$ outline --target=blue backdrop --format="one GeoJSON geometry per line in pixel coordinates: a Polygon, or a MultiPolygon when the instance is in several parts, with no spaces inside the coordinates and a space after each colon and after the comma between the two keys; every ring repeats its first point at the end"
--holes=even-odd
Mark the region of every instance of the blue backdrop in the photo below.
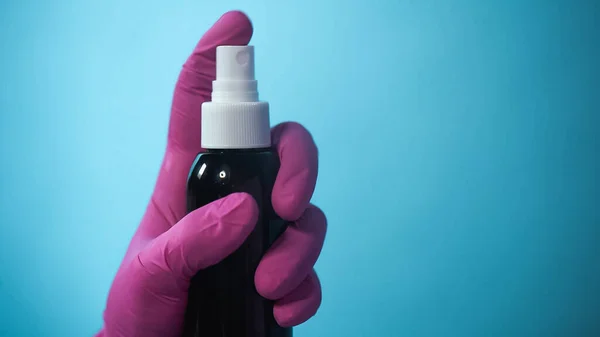
{"type": "Polygon", "coordinates": [[[0,336],[91,336],[101,325],[101,314],[110,283],[149,198],[164,150],[171,96],[180,67],[204,31],[226,10],[243,9],[253,18],[260,96],[271,102],[273,123],[296,119],[312,131],[320,147],[321,169],[314,201],[326,211],[330,224],[326,246],[317,267],[325,290],[322,308],[314,319],[296,329],[296,336],[525,337],[537,336],[600,337],[600,164],[598,158],[600,151],[600,11],[597,1],[487,1],[315,0],[293,1],[145,1],[3,0],[0,9],[0,336]]]}

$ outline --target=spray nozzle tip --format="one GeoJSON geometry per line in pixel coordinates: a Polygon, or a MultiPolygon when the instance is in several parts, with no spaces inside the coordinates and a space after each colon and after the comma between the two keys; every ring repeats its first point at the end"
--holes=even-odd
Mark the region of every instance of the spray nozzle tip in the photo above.
{"type": "Polygon", "coordinates": [[[255,79],[254,68],[254,50],[253,46],[218,46],[216,50],[216,80],[231,80],[252,81],[255,79]]]}

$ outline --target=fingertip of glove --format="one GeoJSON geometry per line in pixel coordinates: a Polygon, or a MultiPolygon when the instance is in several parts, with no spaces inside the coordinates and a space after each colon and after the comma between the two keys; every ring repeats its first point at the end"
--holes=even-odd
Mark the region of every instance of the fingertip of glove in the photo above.
{"type": "Polygon", "coordinates": [[[254,225],[258,219],[259,210],[256,202],[250,194],[240,192],[238,193],[233,193],[222,199],[217,206],[222,215],[222,218],[228,223],[242,225],[254,225]]]}
{"type": "Polygon", "coordinates": [[[245,13],[236,10],[228,12],[221,16],[209,30],[207,31],[198,44],[194,52],[196,54],[206,54],[208,51],[210,55],[204,55],[212,59],[215,57],[214,53],[218,45],[245,45],[249,43],[253,33],[253,27],[251,21],[245,13]]]}
{"type": "Polygon", "coordinates": [[[218,41],[218,44],[237,45],[245,45],[249,43],[253,33],[253,26],[251,21],[247,15],[244,12],[237,10],[226,12],[213,26],[209,32],[214,31],[221,37],[221,41],[218,41]]]}
{"type": "Polygon", "coordinates": [[[277,301],[274,307],[274,316],[278,324],[284,327],[291,327],[299,325],[305,322],[316,314],[322,302],[322,294],[319,280],[314,273],[306,278],[302,284],[291,293],[281,300],[277,301]]]}
{"type": "Polygon", "coordinates": [[[240,10],[233,10],[227,12],[221,16],[217,22],[225,21],[228,24],[232,23],[238,26],[247,28],[252,29],[252,24],[247,14],[240,10]]]}
{"type": "Polygon", "coordinates": [[[312,136],[308,130],[301,125],[295,122],[285,122],[274,127],[272,131],[272,138],[281,160],[281,167],[273,191],[273,206],[278,214],[283,218],[289,221],[294,221],[302,214],[308,205],[315,189],[318,172],[318,152],[312,136]]]}

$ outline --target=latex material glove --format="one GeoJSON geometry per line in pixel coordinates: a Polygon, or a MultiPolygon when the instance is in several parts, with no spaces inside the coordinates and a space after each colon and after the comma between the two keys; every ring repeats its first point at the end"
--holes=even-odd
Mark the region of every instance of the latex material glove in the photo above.
{"type": "MultiPolygon", "coordinates": [[[[186,179],[191,166],[200,149],[200,109],[203,102],[210,99],[212,82],[215,78],[216,46],[221,45],[246,45],[252,36],[252,27],[248,18],[241,12],[229,12],[222,17],[202,38],[185,64],[177,82],[171,112],[167,147],[157,182],[150,202],[111,287],[104,315],[104,326],[97,336],[111,337],[156,336],[179,336],[182,327],[190,279],[199,270],[215,264],[238,248],[255,226],[258,210],[254,201],[248,194],[238,193],[217,201],[186,215],[186,179]]],[[[293,222],[272,247],[260,263],[255,276],[256,289],[264,297],[275,300],[274,315],[280,326],[292,326],[300,324],[315,314],[321,302],[321,288],[313,267],[320,253],[326,230],[326,221],[322,211],[309,204],[317,178],[317,150],[310,134],[298,123],[283,123],[272,129],[272,138],[280,157],[281,164],[272,195],[273,207],[282,218],[293,222]]]]}

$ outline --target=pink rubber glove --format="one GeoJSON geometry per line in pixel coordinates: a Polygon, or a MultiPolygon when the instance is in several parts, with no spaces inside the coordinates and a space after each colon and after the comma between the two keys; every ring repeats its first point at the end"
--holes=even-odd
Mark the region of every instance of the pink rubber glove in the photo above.
{"type": "MultiPolygon", "coordinates": [[[[157,182],[146,212],[132,240],[110,290],[104,315],[104,326],[96,336],[112,337],[157,336],[179,336],[181,332],[190,280],[197,271],[217,263],[238,248],[255,226],[258,210],[254,200],[245,193],[233,194],[186,215],[186,179],[191,166],[200,149],[200,105],[210,98],[212,82],[215,78],[215,54],[217,45],[246,45],[252,36],[252,27],[248,18],[241,12],[230,12],[224,15],[202,38],[185,64],[177,82],[172,106],[168,136],[168,144],[157,182]]],[[[283,123],[272,129],[272,138],[280,156],[281,164],[272,195],[273,207],[279,215],[292,223],[261,261],[255,276],[257,291],[266,298],[275,300],[274,315],[280,326],[295,326],[315,315],[321,301],[321,287],[313,267],[319,255],[325,238],[326,220],[322,212],[309,203],[316,183],[318,162],[317,149],[310,134],[298,123],[283,123]]]]}

